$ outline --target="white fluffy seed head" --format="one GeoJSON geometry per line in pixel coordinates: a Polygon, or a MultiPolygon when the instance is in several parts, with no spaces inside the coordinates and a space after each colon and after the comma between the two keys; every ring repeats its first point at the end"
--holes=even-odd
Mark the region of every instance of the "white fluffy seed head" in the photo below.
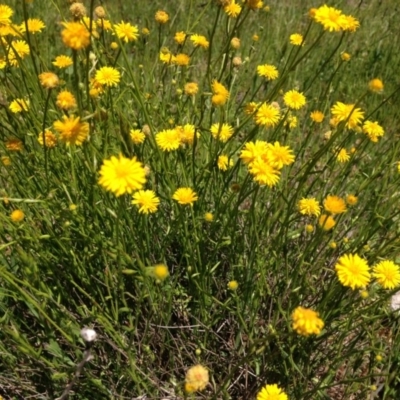
{"type": "Polygon", "coordinates": [[[84,327],[80,332],[82,337],[85,342],[89,343],[95,341],[97,337],[97,334],[95,330],[88,328],[84,327]]]}
{"type": "Polygon", "coordinates": [[[400,291],[397,292],[392,295],[391,300],[391,307],[392,311],[397,312],[400,310],[400,291]]]}

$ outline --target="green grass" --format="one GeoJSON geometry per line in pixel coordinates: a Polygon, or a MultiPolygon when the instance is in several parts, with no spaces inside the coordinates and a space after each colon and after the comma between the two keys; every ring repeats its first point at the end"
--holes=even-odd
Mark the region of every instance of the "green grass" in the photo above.
{"type": "MultiPolygon", "coordinates": [[[[94,358],[87,362],[72,387],[71,398],[84,399],[172,398],[253,399],[265,384],[277,384],[293,399],[364,399],[368,398],[397,399],[400,393],[397,371],[399,364],[398,316],[388,306],[395,290],[385,290],[372,279],[364,299],[360,291],[341,286],[334,269],[341,255],[358,253],[371,267],[383,259],[399,263],[399,149],[399,44],[398,6],[395,1],[335,2],[330,4],[359,19],[361,26],[355,33],[326,32],[308,17],[309,8],[322,5],[309,1],[282,1],[266,10],[243,12],[237,21],[227,17],[216,1],[142,2],[102,1],[112,23],[128,21],[151,32],[126,45],[108,31],[93,39],[91,47],[77,51],[75,65],[60,71],[51,64],[56,55],[74,53],[61,42],[62,21],[70,20],[67,1],[22,3],[3,0],[14,9],[13,22],[19,24],[26,18],[42,18],[47,28],[29,37],[31,55],[0,71],[0,157],[10,157],[11,165],[1,165],[0,214],[0,394],[6,399],[57,399],[72,380],[86,348],[79,332],[83,326],[93,327],[100,336],[90,351],[94,358]],[[161,203],[156,214],[140,214],[128,194],[118,197],[97,184],[103,161],[117,154],[138,158],[149,170],[146,187],[155,191],[161,203]],[[90,138],[80,146],[68,146],[60,141],[54,149],[45,150],[36,139],[44,126],[54,132],[53,123],[65,114],[56,105],[57,88],[49,92],[40,86],[37,74],[44,71],[56,72],[62,81],[60,86],[74,93],[80,106],[72,113],[90,123],[90,138]],[[296,162],[282,169],[279,183],[273,187],[257,185],[238,156],[247,141],[277,141],[293,150],[296,162]],[[314,197],[322,204],[328,194],[342,196],[356,194],[358,203],[336,218],[336,226],[328,233],[319,227],[316,218],[300,215],[296,205],[302,197],[314,197]],[[338,101],[362,108],[367,119],[381,123],[386,133],[377,144],[341,124],[330,127],[331,107],[338,101]],[[155,144],[156,133],[183,124],[194,124],[199,135],[192,144],[166,154],[155,144]],[[243,110],[249,101],[279,102],[284,119],[274,128],[261,128],[243,110]],[[320,334],[302,338],[292,328],[292,311],[300,305],[318,311],[325,325],[320,334]],[[101,66],[114,66],[122,75],[120,83],[95,99],[88,95],[90,79],[101,66]],[[195,364],[202,364],[210,371],[210,382],[204,391],[192,395],[183,393],[186,369],[195,364]],[[188,39],[181,50],[173,39],[176,31],[203,34],[211,41],[209,49],[194,49],[188,39]],[[158,57],[162,47],[192,55],[188,68],[163,64],[158,57]],[[216,78],[230,90],[230,99],[223,108],[211,105],[211,83],[216,78]],[[287,113],[282,94],[294,88],[306,94],[307,106],[287,113]],[[179,205],[171,198],[177,187],[192,186],[199,198],[192,207],[179,205]],[[226,144],[213,138],[209,131],[212,123],[230,123],[236,132],[226,144]],[[275,64],[281,76],[269,84],[256,74],[258,64],[275,64]],[[7,108],[14,98],[30,98],[29,111],[15,115],[7,108]],[[148,267],[161,263],[167,264],[170,276],[161,282],[150,276],[148,267]],[[151,130],[142,145],[134,145],[129,135],[131,129],[151,130]],[[193,100],[182,93],[186,81],[199,82],[199,92],[193,100]],[[367,83],[375,77],[384,80],[383,94],[370,93],[367,83]],[[226,153],[234,163],[225,173],[217,168],[217,157],[226,153]],[[159,8],[169,12],[170,22],[158,27],[153,16],[159,8]],[[340,148],[356,149],[347,163],[339,163],[335,155],[340,148]],[[297,47],[288,43],[291,33],[305,34],[305,47],[297,47]],[[23,142],[23,151],[8,151],[6,141],[15,137],[23,142]],[[326,115],[323,124],[314,124],[308,115],[317,108],[326,115]],[[26,214],[22,223],[11,222],[10,213],[19,208],[26,214]],[[298,117],[298,125],[291,129],[284,123],[290,115],[298,117]],[[238,51],[228,47],[233,36],[242,40],[238,51]],[[229,291],[227,284],[236,279],[238,290],[229,291]],[[351,53],[351,61],[342,62],[340,53],[351,53]],[[241,57],[241,67],[233,67],[232,57],[241,57]],[[214,213],[212,223],[204,220],[205,212],[214,213]],[[306,233],[305,225],[312,224],[315,232],[306,233]],[[119,42],[117,51],[109,48],[112,41],[119,42]]],[[[10,37],[2,44],[2,55],[6,55],[10,37]]],[[[100,4],[85,2],[87,9],[100,4]]]]}

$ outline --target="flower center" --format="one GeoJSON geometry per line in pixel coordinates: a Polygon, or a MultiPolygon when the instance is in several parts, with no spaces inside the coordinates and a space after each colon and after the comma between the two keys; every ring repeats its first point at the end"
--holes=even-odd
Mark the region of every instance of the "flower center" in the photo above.
{"type": "Polygon", "coordinates": [[[129,174],[129,170],[127,169],[125,165],[117,165],[115,168],[115,174],[117,178],[122,179],[126,178],[129,174]]]}

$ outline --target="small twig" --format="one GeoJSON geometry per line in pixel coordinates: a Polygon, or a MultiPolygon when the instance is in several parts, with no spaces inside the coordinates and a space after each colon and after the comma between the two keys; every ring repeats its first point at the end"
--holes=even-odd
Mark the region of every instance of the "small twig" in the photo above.
{"type": "Polygon", "coordinates": [[[92,356],[90,351],[93,344],[97,337],[96,331],[90,328],[84,327],[80,332],[82,338],[86,344],[86,348],[83,355],[83,359],[81,361],[77,366],[75,373],[70,383],[66,387],[64,391],[60,397],[55,400],[62,400],[66,399],[71,391],[73,386],[78,379],[82,371],[85,364],[90,360],[92,356]]]}
{"type": "Polygon", "coordinates": [[[200,325],[195,325],[177,326],[164,326],[160,325],[150,324],[151,326],[159,328],[170,329],[179,329],[196,328],[202,326],[200,325]]]}
{"type": "Polygon", "coordinates": [[[69,395],[70,391],[71,391],[73,386],[78,379],[82,371],[85,364],[91,359],[90,345],[88,342],[86,350],[84,352],[83,358],[81,362],[77,365],[77,368],[73,377],[69,384],[66,387],[64,391],[60,397],[55,400],[62,400],[66,399],[69,395]]]}

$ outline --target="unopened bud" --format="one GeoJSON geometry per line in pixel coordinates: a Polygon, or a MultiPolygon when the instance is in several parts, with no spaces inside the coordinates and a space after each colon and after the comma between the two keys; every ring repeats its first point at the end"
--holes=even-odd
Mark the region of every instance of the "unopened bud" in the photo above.
{"type": "Polygon", "coordinates": [[[149,136],[151,134],[151,130],[149,125],[145,124],[144,126],[143,124],[142,131],[146,136],[149,136]]]}
{"type": "Polygon", "coordinates": [[[238,67],[242,64],[242,60],[241,57],[237,56],[235,57],[234,57],[232,61],[234,66],[237,67],[238,67]]]}
{"type": "Polygon", "coordinates": [[[101,6],[99,6],[94,9],[94,13],[96,17],[101,19],[105,18],[106,14],[104,8],[101,6]]]}
{"type": "Polygon", "coordinates": [[[235,37],[234,36],[231,40],[230,44],[233,49],[237,49],[240,48],[241,42],[239,38],[235,37]]]}
{"type": "Polygon", "coordinates": [[[70,8],[70,11],[72,15],[75,19],[80,19],[86,16],[86,9],[84,5],[80,3],[73,3],[70,8]]]}

